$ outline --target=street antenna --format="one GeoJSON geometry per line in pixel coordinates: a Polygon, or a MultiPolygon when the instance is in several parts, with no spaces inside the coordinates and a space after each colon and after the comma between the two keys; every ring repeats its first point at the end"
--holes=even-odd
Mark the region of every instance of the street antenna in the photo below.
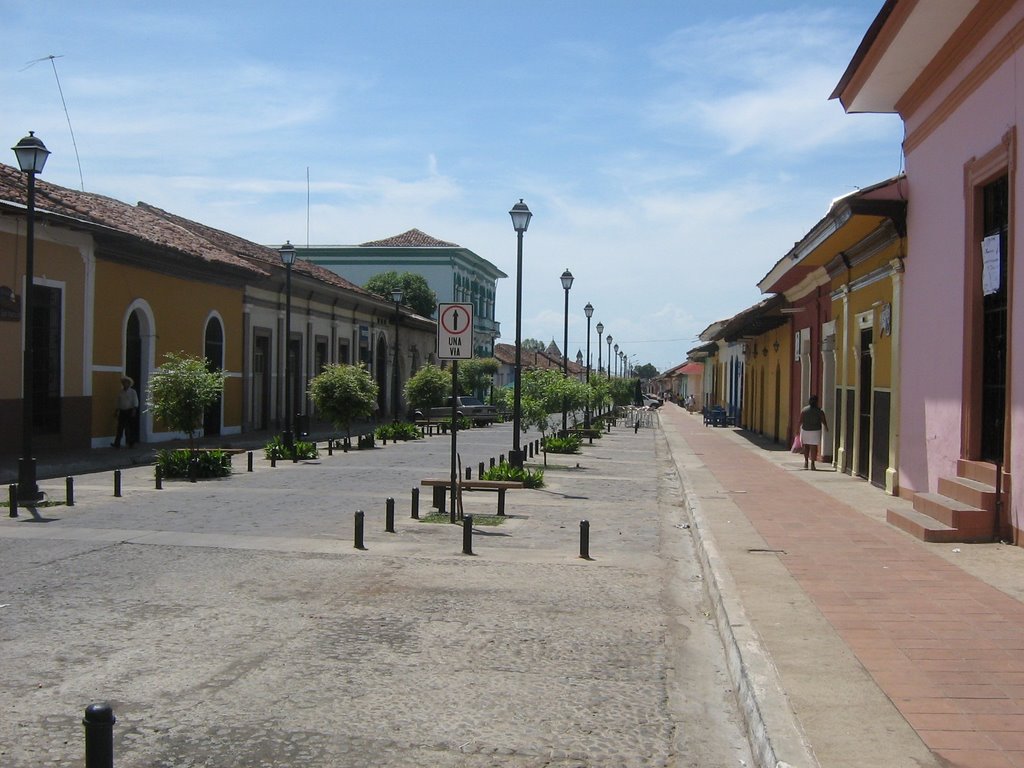
{"type": "Polygon", "coordinates": [[[25,70],[37,63],[49,60],[52,66],[60,97],[67,121],[76,157],[80,177],[81,191],[85,192],[84,179],[81,163],[70,117],[64,96],[55,62],[56,58],[62,58],[64,55],[52,55],[51,55],[29,62],[21,71],[25,70]]]}

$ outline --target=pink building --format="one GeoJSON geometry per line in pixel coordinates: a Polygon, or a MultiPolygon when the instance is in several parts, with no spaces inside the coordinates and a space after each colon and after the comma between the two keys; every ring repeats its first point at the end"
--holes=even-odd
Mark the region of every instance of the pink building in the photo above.
{"type": "Polygon", "coordinates": [[[1012,299],[1024,277],[1014,267],[1016,207],[1022,188],[1018,126],[1024,108],[1024,0],[888,0],[877,16],[834,93],[848,112],[897,112],[904,121],[906,170],[909,185],[908,244],[900,334],[899,489],[902,496],[913,497],[921,518],[892,521],[930,540],[989,540],[996,537],[1018,541],[1024,518],[1024,501],[1010,492],[1015,467],[1024,467],[1024,440],[1013,440],[1024,425],[1024,388],[1013,389],[1018,369],[1024,374],[1024,357],[1013,352],[1024,340],[1024,314],[1014,314],[1012,299]]]}

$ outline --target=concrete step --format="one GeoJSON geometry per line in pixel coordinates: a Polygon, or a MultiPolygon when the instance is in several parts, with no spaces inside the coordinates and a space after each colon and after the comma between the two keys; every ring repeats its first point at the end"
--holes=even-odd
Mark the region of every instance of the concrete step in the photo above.
{"type": "Polygon", "coordinates": [[[973,480],[987,484],[993,487],[995,486],[996,469],[993,463],[974,460],[960,459],[957,462],[957,475],[962,478],[973,480]]]}
{"type": "Polygon", "coordinates": [[[886,519],[889,524],[912,535],[920,540],[928,542],[960,542],[959,531],[938,521],[926,514],[910,509],[904,509],[898,510],[888,509],[886,519]]]}
{"type": "Polygon", "coordinates": [[[994,512],[996,508],[996,494],[994,485],[985,482],[963,477],[952,478],[948,477],[940,477],[938,483],[938,494],[974,507],[994,512]]]}

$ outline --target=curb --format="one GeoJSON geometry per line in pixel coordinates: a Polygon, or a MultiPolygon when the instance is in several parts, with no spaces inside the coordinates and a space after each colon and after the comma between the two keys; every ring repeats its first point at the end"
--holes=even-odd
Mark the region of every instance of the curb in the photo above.
{"type": "Polygon", "coordinates": [[[691,519],[694,542],[704,574],[705,589],[710,601],[716,625],[725,650],[726,662],[757,768],[820,768],[801,730],[781,685],[777,671],[737,596],[738,592],[728,568],[721,557],[711,529],[705,517],[692,482],[685,469],[676,459],[673,442],[661,427],[685,496],[687,510],[691,519]]]}

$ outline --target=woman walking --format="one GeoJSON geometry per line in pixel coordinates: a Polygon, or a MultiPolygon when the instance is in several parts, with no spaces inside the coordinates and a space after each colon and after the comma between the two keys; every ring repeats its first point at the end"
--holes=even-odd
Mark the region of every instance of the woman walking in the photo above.
{"type": "Polygon", "coordinates": [[[816,469],[815,462],[818,457],[818,451],[821,443],[823,431],[829,429],[825,414],[818,406],[818,398],[815,394],[809,398],[808,405],[803,408],[800,415],[800,437],[803,448],[804,462],[804,470],[808,469],[808,461],[812,471],[816,469]]]}

